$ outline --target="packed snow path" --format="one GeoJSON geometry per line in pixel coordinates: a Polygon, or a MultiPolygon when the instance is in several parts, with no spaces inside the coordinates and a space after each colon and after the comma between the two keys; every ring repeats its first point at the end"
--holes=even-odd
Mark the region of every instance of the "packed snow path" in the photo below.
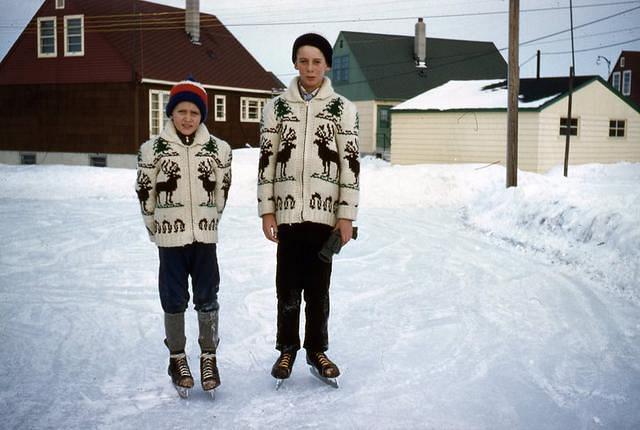
{"type": "MultiPolygon", "coordinates": [[[[557,264],[545,254],[515,248],[465,225],[456,208],[444,207],[362,209],[359,239],[344,249],[334,262],[329,356],[341,366],[340,390],[331,389],[310,376],[301,350],[291,378],[278,392],[269,371],[274,360],[275,310],[274,268],[275,248],[263,238],[254,206],[231,204],[223,218],[219,259],[222,272],[219,365],[222,382],[214,401],[200,389],[195,312],[188,312],[188,355],[197,384],[187,401],[178,398],[166,373],[168,354],[163,345],[162,315],[156,290],[157,249],[147,240],[134,198],[72,198],[64,199],[0,198],[0,214],[4,227],[0,256],[0,410],[5,428],[322,428],[547,429],[636,428],[640,425],[640,312],[637,304],[569,265],[557,264]]],[[[244,185],[243,168],[236,173],[238,188],[244,185]]]]}

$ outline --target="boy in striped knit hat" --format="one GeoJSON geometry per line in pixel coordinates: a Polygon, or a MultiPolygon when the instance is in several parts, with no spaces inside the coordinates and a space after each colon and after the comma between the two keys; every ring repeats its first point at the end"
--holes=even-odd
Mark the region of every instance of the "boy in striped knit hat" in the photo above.
{"type": "Polygon", "coordinates": [[[191,277],[194,308],[197,312],[199,332],[201,384],[205,391],[213,391],[220,383],[216,360],[216,351],[218,344],[218,306],[217,295],[220,281],[216,247],[218,228],[231,184],[231,149],[227,143],[211,135],[204,124],[208,108],[208,97],[205,89],[197,82],[185,80],[172,87],[165,114],[170,117],[159,136],[144,143],[139,150],[136,188],[144,221],[150,240],[159,247],[159,296],[164,313],[165,343],[170,353],[168,373],[181,396],[186,397],[194,384],[185,353],[186,341],[184,315],[189,301],[188,278],[191,277]]]}

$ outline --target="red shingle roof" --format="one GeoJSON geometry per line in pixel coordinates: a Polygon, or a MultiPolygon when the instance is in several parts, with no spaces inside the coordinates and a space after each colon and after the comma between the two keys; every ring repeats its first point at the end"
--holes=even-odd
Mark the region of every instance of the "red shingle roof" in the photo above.
{"type": "Polygon", "coordinates": [[[55,0],[46,0],[0,64],[0,84],[128,82],[144,79],[178,82],[191,75],[203,84],[247,89],[268,90],[282,86],[275,76],[265,70],[214,15],[200,13],[200,45],[192,43],[185,30],[185,10],[138,0],[67,0],[64,9],[55,10],[55,0]],[[85,38],[84,57],[64,57],[64,16],[84,14],[85,38]],[[37,58],[37,17],[57,17],[57,58],[37,58]]]}

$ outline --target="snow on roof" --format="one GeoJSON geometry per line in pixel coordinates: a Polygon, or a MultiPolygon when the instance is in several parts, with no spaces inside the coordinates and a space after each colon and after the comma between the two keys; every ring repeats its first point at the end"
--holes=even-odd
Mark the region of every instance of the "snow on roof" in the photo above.
{"type": "MultiPolygon", "coordinates": [[[[393,111],[404,110],[436,110],[473,109],[507,109],[508,93],[506,86],[498,85],[504,83],[504,79],[486,80],[450,81],[440,86],[425,92],[394,107],[393,111]]],[[[519,108],[537,108],[562,93],[559,92],[550,96],[527,102],[519,101],[519,108]]]]}

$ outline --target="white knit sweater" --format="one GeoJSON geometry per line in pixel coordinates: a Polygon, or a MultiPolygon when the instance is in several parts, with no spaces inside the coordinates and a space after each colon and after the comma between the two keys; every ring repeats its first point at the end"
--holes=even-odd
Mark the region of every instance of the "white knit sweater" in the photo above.
{"type": "Polygon", "coordinates": [[[213,243],[217,242],[218,224],[225,206],[231,182],[231,164],[232,154],[230,146],[224,141],[211,136],[203,123],[199,127],[190,146],[184,145],[179,138],[170,120],[158,138],[147,141],[141,146],[138,156],[138,167],[136,188],[144,221],[151,240],[161,247],[170,247],[183,246],[194,242],[213,243]]]}
{"type": "Polygon", "coordinates": [[[298,88],[297,78],[294,78],[286,92],[270,101],[264,108],[261,130],[261,148],[258,181],[258,211],[260,216],[274,212],[278,224],[289,224],[309,221],[334,226],[338,218],[355,220],[357,216],[359,193],[359,182],[358,118],[356,108],[350,101],[334,92],[330,80],[326,77],[317,95],[309,101],[304,101],[298,88]]]}

